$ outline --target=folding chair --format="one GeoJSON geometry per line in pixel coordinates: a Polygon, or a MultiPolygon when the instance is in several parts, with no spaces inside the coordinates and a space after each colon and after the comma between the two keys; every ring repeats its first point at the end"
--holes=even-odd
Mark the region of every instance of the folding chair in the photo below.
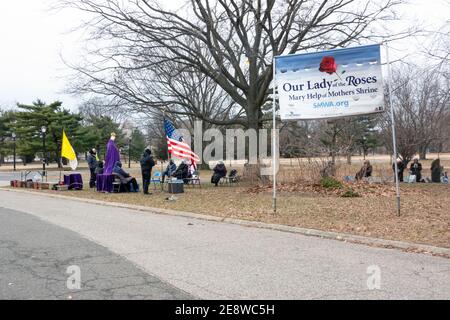
{"type": "Polygon", "coordinates": [[[113,174],[114,178],[113,183],[113,193],[119,193],[124,190],[123,189],[120,177],[117,174],[113,174]]]}
{"type": "Polygon", "coordinates": [[[153,183],[154,187],[154,190],[156,190],[156,184],[158,183],[160,186],[162,183],[162,179],[161,181],[162,176],[161,172],[158,171],[154,173],[152,179],[151,177],[150,183],[153,183]]]}
{"type": "Polygon", "coordinates": [[[198,185],[201,189],[201,182],[198,169],[197,171],[196,169],[193,173],[191,178],[184,179],[188,181],[187,185],[189,185],[189,184],[193,186],[198,185]]]}
{"type": "Polygon", "coordinates": [[[222,177],[220,181],[218,182],[221,184],[226,184],[227,186],[231,186],[233,183],[238,184],[240,179],[241,178],[237,175],[237,171],[236,170],[232,170],[229,174],[228,176],[222,177]]]}

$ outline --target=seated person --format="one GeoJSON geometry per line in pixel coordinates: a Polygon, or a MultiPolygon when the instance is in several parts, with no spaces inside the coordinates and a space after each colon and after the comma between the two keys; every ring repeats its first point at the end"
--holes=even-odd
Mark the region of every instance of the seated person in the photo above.
{"type": "Polygon", "coordinates": [[[126,172],[122,169],[122,163],[119,161],[117,161],[113,169],[113,174],[119,177],[121,182],[126,188],[127,191],[135,192],[139,192],[139,187],[137,182],[135,178],[131,176],[126,172]]]}
{"type": "Polygon", "coordinates": [[[227,170],[223,162],[224,161],[219,161],[217,165],[215,166],[213,170],[213,174],[211,178],[211,183],[215,184],[216,188],[218,186],[218,182],[219,184],[221,178],[226,176],[227,172],[227,170]]]}
{"type": "Polygon", "coordinates": [[[238,180],[237,171],[236,169],[232,169],[229,175],[229,178],[231,182],[237,182],[238,180]]]}
{"type": "Polygon", "coordinates": [[[373,167],[372,166],[368,160],[364,161],[364,165],[356,175],[356,180],[362,180],[363,178],[367,178],[372,176],[373,167]]]}
{"type": "Polygon", "coordinates": [[[187,180],[189,176],[189,168],[186,162],[186,160],[183,160],[176,170],[172,175],[174,177],[178,179],[179,180],[183,180],[186,185],[189,181],[190,180],[187,180]]]}
{"type": "Polygon", "coordinates": [[[95,174],[97,175],[105,173],[104,172],[104,163],[103,161],[99,161],[95,170],[95,174]]]}
{"type": "Polygon", "coordinates": [[[442,177],[442,183],[447,184],[449,184],[449,179],[448,174],[449,173],[445,172],[442,177]]]}
{"type": "Polygon", "coordinates": [[[162,181],[164,184],[165,178],[166,176],[170,178],[177,170],[177,166],[176,165],[172,159],[170,159],[169,163],[166,168],[162,175],[162,181]]]}

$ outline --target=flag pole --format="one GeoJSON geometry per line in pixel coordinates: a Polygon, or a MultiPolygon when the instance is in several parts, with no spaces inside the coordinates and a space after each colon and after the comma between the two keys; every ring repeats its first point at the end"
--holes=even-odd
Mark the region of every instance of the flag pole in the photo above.
{"type": "Polygon", "coordinates": [[[273,61],[273,114],[273,118],[272,141],[272,157],[273,179],[273,212],[276,213],[277,211],[277,181],[276,177],[277,173],[276,164],[276,151],[275,153],[276,147],[276,59],[274,54],[273,61]]]}
{"type": "MultiPolygon", "coordinates": [[[[62,174],[62,149],[63,139],[61,139],[61,149],[59,161],[59,184],[61,184],[62,174]]],[[[62,136],[63,136],[64,130],[63,128],[62,132],[62,136]]]]}
{"type": "Polygon", "coordinates": [[[163,110],[163,124],[165,132],[166,139],[167,149],[167,158],[169,162],[171,157],[169,150],[169,146],[167,140],[167,132],[165,127],[165,123],[166,117],[165,118],[165,113],[163,110]]]}
{"type": "Polygon", "coordinates": [[[388,90],[389,98],[390,112],[392,129],[393,149],[393,154],[394,152],[393,158],[395,171],[395,175],[394,179],[396,184],[397,210],[397,216],[401,216],[401,206],[400,189],[400,185],[398,173],[399,172],[397,158],[398,157],[397,148],[396,127],[395,122],[394,109],[392,95],[392,74],[389,53],[389,49],[386,41],[384,44],[385,46],[387,63],[388,71],[388,90]]]}

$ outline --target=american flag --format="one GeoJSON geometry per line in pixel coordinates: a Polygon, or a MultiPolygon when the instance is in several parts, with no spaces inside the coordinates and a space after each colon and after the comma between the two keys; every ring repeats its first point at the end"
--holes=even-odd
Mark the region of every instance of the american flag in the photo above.
{"type": "Polygon", "coordinates": [[[192,151],[190,146],[184,142],[182,135],[178,132],[171,121],[167,119],[164,119],[164,123],[166,134],[166,139],[167,141],[169,154],[170,154],[174,157],[182,159],[189,159],[195,166],[200,160],[198,156],[192,151]]]}

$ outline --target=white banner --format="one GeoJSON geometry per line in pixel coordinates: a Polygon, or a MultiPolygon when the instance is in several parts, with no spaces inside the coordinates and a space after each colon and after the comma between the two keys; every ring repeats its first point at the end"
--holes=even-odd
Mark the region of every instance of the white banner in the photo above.
{"type": "Polygon", "coordinates": [[[331,118],[377,113],[385,111],[380,51],[380,45],[370,45],[361,47],[342,49],[309,54],[299,54],[276,57],[276,84],[278,88],[281,120],[305,120],[331,118]]]}

